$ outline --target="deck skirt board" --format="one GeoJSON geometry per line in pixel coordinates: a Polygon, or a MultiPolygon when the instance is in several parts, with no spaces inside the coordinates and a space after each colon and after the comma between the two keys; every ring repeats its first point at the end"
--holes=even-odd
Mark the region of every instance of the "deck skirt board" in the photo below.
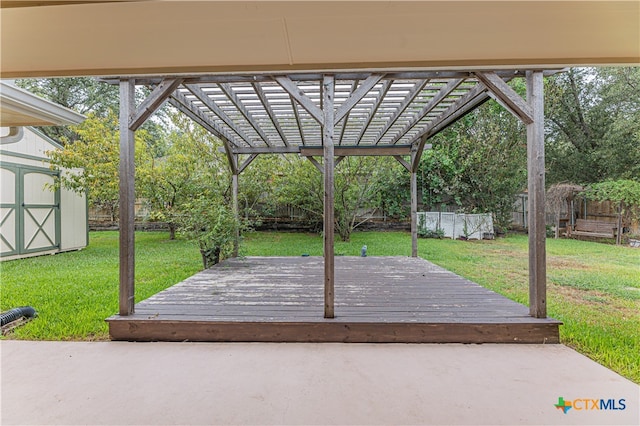
{"type": "Polygon", "coordinates": [[[529,316],[528,308],[422,259],[398,257],[336,257],[335,319],[323,318],[323,273],[322,258],[312,257],[243,258],[232,259],[195,275],[137,304],[133,315],[108,318],[111,338],[116,340],[151,341],[173,341],[340,342],[475,343],[558,343],[560,322],[552,319],[537,319],[529,316]]]}

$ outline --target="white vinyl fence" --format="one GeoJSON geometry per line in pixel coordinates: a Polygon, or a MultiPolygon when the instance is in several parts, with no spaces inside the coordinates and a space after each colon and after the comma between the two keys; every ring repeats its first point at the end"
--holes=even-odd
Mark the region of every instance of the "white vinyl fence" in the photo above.
{"type": "Polygon", "coordinates": [[[481,214],[464,214],[441,212],[417,212],[417,222],[419,231],[429,231],[436,233],[439,229],[443,231],[445,237],[456,239],[462,236],[468,239],[474,239],[493,238],[494,233],[492,217],[491,213],[481,214]]]}

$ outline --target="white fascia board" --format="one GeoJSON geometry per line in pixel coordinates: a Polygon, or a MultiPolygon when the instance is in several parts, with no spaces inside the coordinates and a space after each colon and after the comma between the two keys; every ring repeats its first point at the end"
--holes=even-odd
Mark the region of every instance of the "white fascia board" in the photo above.
{"type": "MultiPolygon", "coordinates": [[[[33,118],[33,125],[39,125],[43,122],[49,123],[49,125],[73,125],[78,124],[85,120],[85,116],[65,107],[59,105],[5,82],[0,82],[0,111],[3,117],[10,115],[3,112],[5,111],[14,114],[33,118]]],[[[2,126],[7,127],[18,125],[25,125],[25,123],[16,124],[2,121],[2,126]]]]}

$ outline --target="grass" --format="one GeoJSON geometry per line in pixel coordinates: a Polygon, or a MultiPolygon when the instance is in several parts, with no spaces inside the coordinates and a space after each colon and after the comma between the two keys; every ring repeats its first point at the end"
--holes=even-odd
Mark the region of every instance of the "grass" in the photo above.
{"type": "MultiPolygon", "coordinates": [[[[23,305],[33,306],[38,311],[38,318],[13,332],[10,338],[42,340],[108,340],[108,330],[104,319],[118,312],[118,232],[91,232],[89,247],[81,251],[11,261],[0,264],[1,272],[0,309],[4,310],[23,305]]],[[[169,241],[166,233],[136,233],[136,301],[142,300],[180,281],[201,269],[201,261],[197,248],[182,240],[169,241]]]]}
{"type": "MultiPolygon", "coordinates": [[[[640,250],[598,243],[550,238],[547,242],[548,315],[565,322],[560,329],[562,342],[635,382],[640,384],[640,250]]],[[[39,318],[16,330],[8,337],[21,339],[72,340],[103,340],[109,337],[104,319],[117,312],[118,288],[118,238],[115,232],[90,233],[90,246],[82,251],[1,263],[2,282],[0,304],[1,310],[29,304],[37,309],[39,318]]],[[[419,252],[421,256],[454,272],[521,303],[528,303],[528,276],[527,237],[519,234],[491,241],[460,241],[429,239],[419,239],[419,252]]],[[[199,252],[193,245],[181,240],[169,241],[166,233],[137,233],[136,238],[136,299],[141,300],[190,276],[201,268],[199,252]]],[[[250,233],[245,236],[242,255],[280,256],[322,255],[322,238],[316,234],[276,233],[250,233]]],[[[336,255],[359,255],[361,247],[366,244],[370,255],[410,256],[410,237],[408,233],[394,232],[357,232],[348,244],[336,240],[336,255]]]]}

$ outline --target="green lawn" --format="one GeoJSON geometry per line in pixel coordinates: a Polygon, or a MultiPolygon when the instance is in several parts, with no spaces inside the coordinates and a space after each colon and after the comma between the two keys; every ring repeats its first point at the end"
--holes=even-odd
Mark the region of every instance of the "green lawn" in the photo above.
{"type": "MultiPolygon", "coordinates": [[[[562,342],[640,384],[640,250],[592,242],[550,239],[547,243],[548,285],[548,314],[565,322],[561,329],[562,342]]],[[[108,339],[107,327],[103,319],[117,312],[118,276],[118,238],[115,232],[90,233],[91,245],[83,251],[1,263],[2,282],[0,304],[2,310],[17,306],[32,305],[39,313],[39,318],[16,330],[8,337],[23,339],[79,340],[108,339]]],[[[527,304],[528,293],[527,236],[516,235],[491,241],[462,241],[423,239],[419,240],[419,255],[429,260],[512,299],[527,304]]],[[[136,238],[136,299],[141,300],[193,274],[201,268],[199,253],[193,245],[181,240],[169,241],[166,233],[137,233],[136,238]]],[[[259,232],[245,235],[242,255],[281,256],[322,255],[322,238],[316,234],[272,233],[259,232]]],[[[408,233],[357,232],[349,243],[336,242],[336,255],[359,255],[362,245],[367,244],[369,256],[384,255],[408,256],[410,252],[410,237],[408,233]]]]}
{"type": "MultiPolygon", "coordinates": [[[[103,340],[108,338],[108,330],[104,319],[118,312],[118,232],[91,232],[89,247],[81,251],[64,253],[53,256],[43,256],[0,263],[2,281],[0,299],[0,307],[3,311],[18,306],[29,305],[37,310],[39,318],[14,331],[11,337],[23,339],[54,340],[103,340]]],[[[201,269],[201,261],[197,248],[183,240],[170,241],[166,233],[136,233],[136,301],[144,299],[180,281],[201,269]]]]}

